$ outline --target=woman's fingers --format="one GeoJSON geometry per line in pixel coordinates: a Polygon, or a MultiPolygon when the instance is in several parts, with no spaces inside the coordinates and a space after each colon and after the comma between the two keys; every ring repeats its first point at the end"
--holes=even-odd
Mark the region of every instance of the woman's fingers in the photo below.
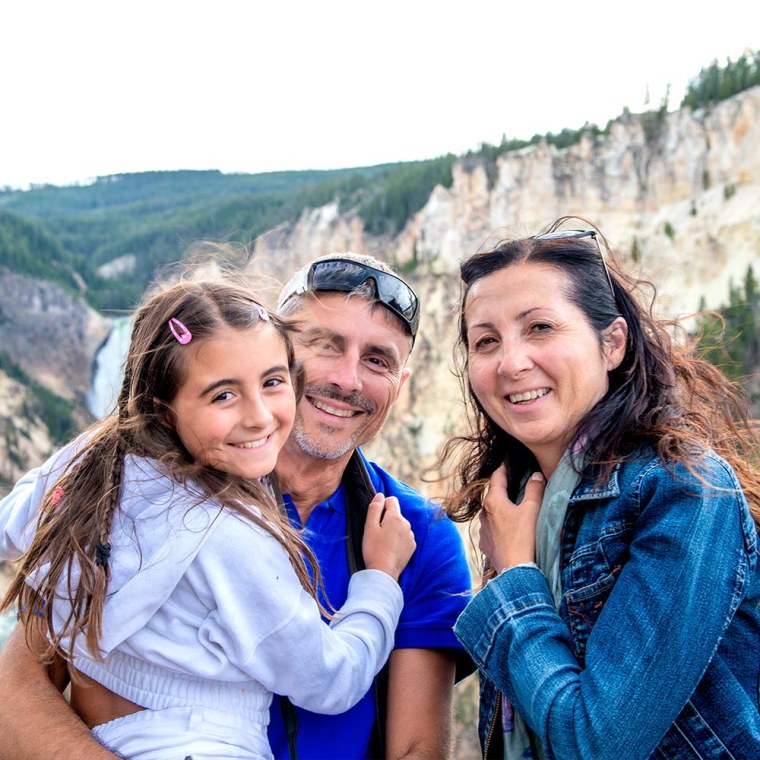
{"type": "Polygon", "coordinates": [[[545,489],[545,480],[542,472],[535,472],[530,477],[526,485],[521,505],[538,510],[542,502],[545,489]]]}
{"type": "Polygon", "coordinates": [[[480,536],[479,545],[493,567],[499,571],[515,565],[534,561],[536,524],[542,501],[545,487],[545,479],[540,472],[534,473],[526,484],[521,502],[517,505],[509,499],[506,492],[507,480],[505,467],[501,466],[494,472],[489,481],[489,488],[483,502],[483,509],[480,515],[480,536]]]}

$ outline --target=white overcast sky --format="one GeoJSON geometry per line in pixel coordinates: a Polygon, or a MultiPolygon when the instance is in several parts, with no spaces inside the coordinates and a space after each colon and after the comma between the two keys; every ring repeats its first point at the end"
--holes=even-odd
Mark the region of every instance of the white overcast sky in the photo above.
{"type": "Polygon", "coordinates": [[[755,0],[655,1],[464,0],[460,2],[272,0],[6,0],[0,10],[0,186],[25,187],[30,183],[68,184],[114,173],[154,170],[203,169],[246,172],[359,166],[461,153],[482,143],[582,126],[587,121],[603,125],[627,107],[634,111],[658,107],[670,84],[670,108],[678,104],[686,84],[702,67],[760,49],[760,3],[755,0]]]}

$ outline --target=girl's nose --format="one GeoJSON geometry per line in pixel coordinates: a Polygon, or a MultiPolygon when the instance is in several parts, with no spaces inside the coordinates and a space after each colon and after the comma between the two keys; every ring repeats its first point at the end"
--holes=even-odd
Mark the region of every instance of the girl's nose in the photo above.
{"type": "Polygon", "coordinates": [[[247,400],[242,421],[245,427],[256,428],[260,428],[264,427],[272,420],[273,416],[269,408],[261,394],[257,393],[247,400]]]}

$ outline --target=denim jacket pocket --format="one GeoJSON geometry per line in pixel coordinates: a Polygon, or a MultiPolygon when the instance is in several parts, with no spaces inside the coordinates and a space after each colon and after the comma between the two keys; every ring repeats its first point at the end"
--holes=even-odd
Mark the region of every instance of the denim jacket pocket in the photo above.
{"type": "Polygon", "coordinates": [[[585,657],[587,640],[615,584],[628,553],[632,524],[624,522],[606,528],[596,542],[580,546],[572,553],[565,576],[571,582],[565,585],[568,590],[563,594],[563,608],[562,613],[568,624],[574,645],[575,654],[581,665],[585,665],[585,657]]]}

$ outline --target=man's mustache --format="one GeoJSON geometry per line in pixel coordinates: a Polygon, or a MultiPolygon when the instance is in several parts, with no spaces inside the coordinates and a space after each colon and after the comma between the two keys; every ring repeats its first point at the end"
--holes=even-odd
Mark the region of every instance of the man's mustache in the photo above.
{"type": "Polygon", "coordinates": [[[373,413],[376,407],[367,399],[358,393],[345,394],[338,389],[331,385],[324,386],[310,385],[305,388],[304,395],[314,395],[333,400],[338,401],[367,413],[373,413]]]}

